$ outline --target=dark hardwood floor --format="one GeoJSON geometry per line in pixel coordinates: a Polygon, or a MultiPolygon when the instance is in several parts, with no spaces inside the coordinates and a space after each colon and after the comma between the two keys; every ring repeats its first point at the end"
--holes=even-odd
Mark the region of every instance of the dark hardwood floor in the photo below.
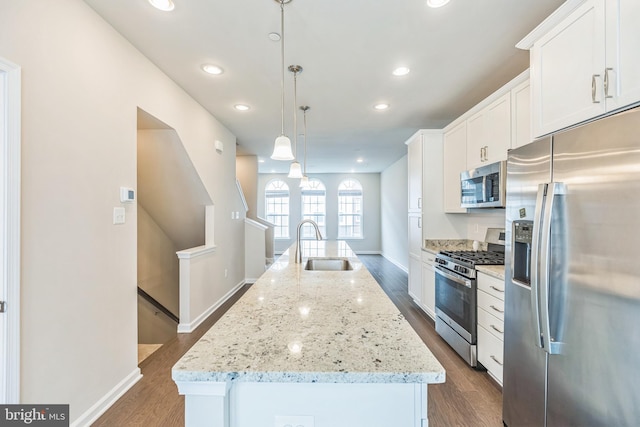
{"type": "MultiPolygon", "coordinates": [[[[360,255],[359,257],[384,290],[446,370],[446,383],[428,386],[429,427],[470,426],[498,427],[503,425],[501,419],[502,395],[499,386],[484,372],[472,370],[446,343],[435,331],[432,320],[412,301],[407,292],[407,274],[380,255],[360,255]]],[[[115,403],[93,426],[163,426],[184,426],[184,398],[178,394],[177,389],[171,378],[171,366],[249,289],[247,284],[191,334],[180,334],[162,347],[141,363],[143,378],[115,403]]]]}

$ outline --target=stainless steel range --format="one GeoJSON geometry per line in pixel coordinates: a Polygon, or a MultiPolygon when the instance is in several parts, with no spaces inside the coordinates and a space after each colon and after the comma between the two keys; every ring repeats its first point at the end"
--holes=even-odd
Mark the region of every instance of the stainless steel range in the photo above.
{"type": "Polygon", "coordinates": [[[441,251],[436,257],[436,330],[462,358],[473,367],[477,367],[476,339],[477,299],[476,271],[475,267],[479,265],[504,265],[504,244],[505,234],[503,229],[493,229],[489,228],[485,240],[488,246],[486,251],[441,251]]]}

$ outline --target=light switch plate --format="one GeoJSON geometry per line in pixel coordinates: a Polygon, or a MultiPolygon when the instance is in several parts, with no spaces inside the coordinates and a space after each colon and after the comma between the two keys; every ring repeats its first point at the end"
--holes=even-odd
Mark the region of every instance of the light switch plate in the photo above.
{"type": "Polygon", "coordinates": [[[113,224],[124,224],[125,222],[125,208],[123,207],[114,207],[113,212],[113,224]]]}
{"type": "Polygon", "coordinates": [[[275,416],[275,420],[274,427],[314,427],[314,416],[275,416]]]}

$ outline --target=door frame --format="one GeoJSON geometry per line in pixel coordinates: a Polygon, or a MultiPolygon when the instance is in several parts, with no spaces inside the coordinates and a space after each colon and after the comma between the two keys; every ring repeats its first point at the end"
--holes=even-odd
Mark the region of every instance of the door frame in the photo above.
{"type": "Polygon", "coordinates": [[[0,344],[0,379],[0,403],[12,404],[19,403],[20,397],[20,233],[21,153],[21,67],[0,57],[0,73],[3,77],[0,81],[3,85],[1,102],[5,111],[0,118],[4,125],[0,137],[1,148],[5,159],[0,169],[0,210],[1,225],[4,237],[2,244],[2,258],[0,266],[2,285],[0,289],[0,300],[6,301],[6,312],[1,316],[4,316],[2,340],[0,344]]]}

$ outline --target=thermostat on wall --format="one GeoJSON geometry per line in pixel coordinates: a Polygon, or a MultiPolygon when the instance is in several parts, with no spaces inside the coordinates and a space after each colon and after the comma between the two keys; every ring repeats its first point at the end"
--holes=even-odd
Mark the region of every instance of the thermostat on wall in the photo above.
{"type": "Polygon", "coordinates": [[[120,187],[120,200],[122,203],[126,203],[133,202],[135,199],[135,193],[134,189],[125,187],[120,187]]]}

